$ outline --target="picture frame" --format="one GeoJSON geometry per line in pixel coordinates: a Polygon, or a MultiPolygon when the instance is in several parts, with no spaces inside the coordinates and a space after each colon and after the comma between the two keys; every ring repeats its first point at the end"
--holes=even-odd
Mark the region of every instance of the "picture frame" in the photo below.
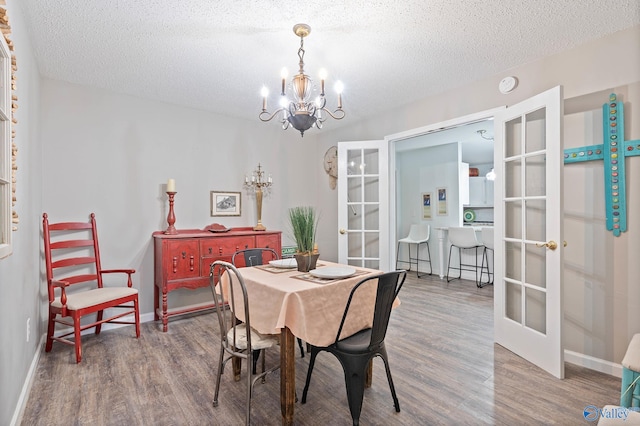
{"type": "Polygon", "coordinates": [[[219,191],[210,191],[210,212],[212,217],[219,216],[241,216],[241,192],[219,191]]]}
{"type": "Polygon", "coordinates": [[[429,220],[432,219],[432,194],[433,193],[430,192],[426,193],[422,193],[422,215],[423,219],[429,220]]]}
{"type": "Polygon", "coordinates": [[[445,187],[439,187],[441,188],[437,188],[437,214],[440,216],[445,216],[448,214],[447,203],[447,188],[445,187]]]}

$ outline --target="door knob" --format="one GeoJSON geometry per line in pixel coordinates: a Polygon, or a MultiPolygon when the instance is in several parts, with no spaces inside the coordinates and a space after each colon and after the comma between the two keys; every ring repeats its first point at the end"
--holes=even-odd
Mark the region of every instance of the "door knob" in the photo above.
{"type": "MultiPolygon", "coordinates": [[[[546,247],[550,249],[551,250],[555,250],[558,246],[558,245],[555,241],[551,240],[549,242],[545,243],[536,243],[536,246],[539,247],[546,247]]],[[[566,243],[565,241],[565,245],[566,247],[566,243]]]]}
{"type": "Polygon", "coordinates": [[[341,229],[339,230],[340,234],[345,234],[346,232],[346,230],[345,229],[341,229]]]}

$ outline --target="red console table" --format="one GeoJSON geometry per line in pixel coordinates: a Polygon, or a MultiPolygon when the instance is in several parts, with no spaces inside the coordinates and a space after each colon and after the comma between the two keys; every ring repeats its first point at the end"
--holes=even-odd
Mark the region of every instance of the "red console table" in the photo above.
{"type": "Polygon", "coordinates": [[[156,321],[162,318],[163,332],[168,330],[168,318],[172,316],[214,308],[215,304],[211,302],[176,309],[168,310],[167,297],[169,292],[182,288],[194,289],[209,286],[210,264],[217,260],[231,261],[232,256],[236,251],[247,248],[266,247],[274,249],[276,253],[281,254],[281,231],[255,231],[250,227],[244,228],[233,228],[227,232],[211,232],[207,230],[178,230],[176,234],[166,234],[162,231],[154,232],[154,317],[156,321]]]}

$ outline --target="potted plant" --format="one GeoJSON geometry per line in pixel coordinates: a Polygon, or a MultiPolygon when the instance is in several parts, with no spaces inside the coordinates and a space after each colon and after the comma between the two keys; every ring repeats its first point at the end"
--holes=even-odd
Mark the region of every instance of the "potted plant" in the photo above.
{"type": "Polygon", "coordinates": [[[314,207],[306,206],[301,207],[294,207],[289,210],[289,215],[291,230],[296,243],[297,251],[294,255],[298,266],[298,270],[302,272],[307,272],[315,268],[319,254],[315,248],[315,240],[318,223],[318,215],[314,207]]]}

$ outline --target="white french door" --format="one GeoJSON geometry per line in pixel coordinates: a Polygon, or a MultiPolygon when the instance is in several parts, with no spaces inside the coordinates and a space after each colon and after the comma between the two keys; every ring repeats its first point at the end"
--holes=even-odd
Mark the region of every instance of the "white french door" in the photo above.
{"type": "Polygon", "coordinates": [[[562,172],[563,162],[562,139],[563,99],[562,87],[559,86],[496,113],[495,124],[494,165],[497,177],[495,183],[495,261],[494,316],[495,342],[542,368],[558,378],[564,378],[564,360],[562,342],[562,276],[561,272],[563,245],[562,214],[562,172]]]}
{"type": "Polygon", "coordinates": [[[338,257],[340,263],[389,271],[389,202],[388,142],[383,140],[367,141],[341,142],[338,145],[338,257]]]}

